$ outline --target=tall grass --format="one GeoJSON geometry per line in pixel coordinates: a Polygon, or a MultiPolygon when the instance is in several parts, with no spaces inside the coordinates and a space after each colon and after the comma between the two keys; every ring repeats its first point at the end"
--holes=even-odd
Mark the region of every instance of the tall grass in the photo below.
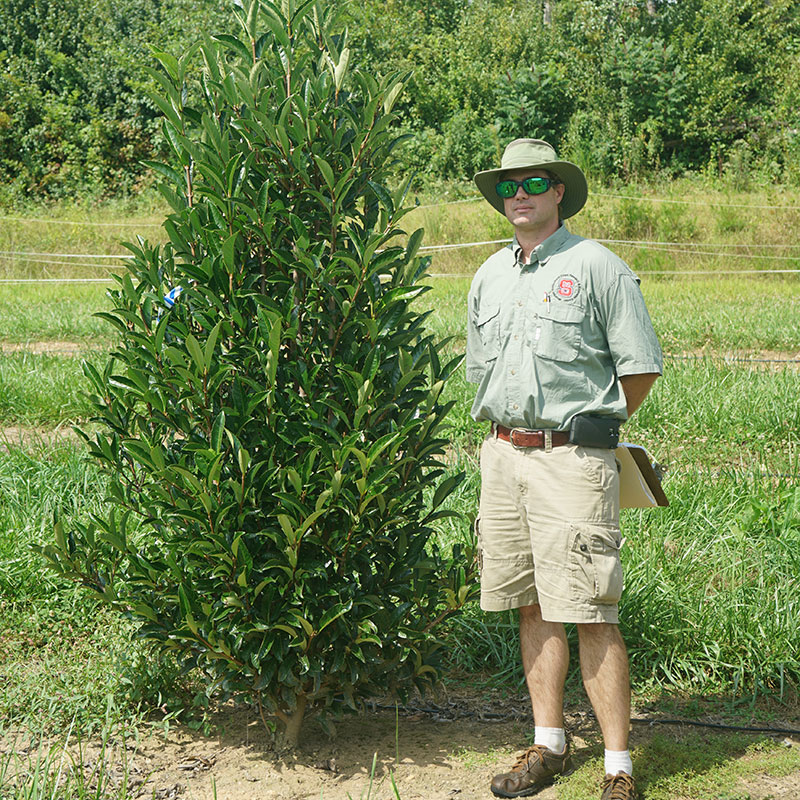
{"type": "MultiPolygon", "coordinates": [[[[5,353],[0,361],[0,412],[5,427],[12,425],[48,425],[53,427],[66,424],[88,416],[91,411],[79,356],[35,354],[24,351],[5,353]]],[[[84,353],[85,357],[91,360],[99,357],[96,353],[84,353]]]]}
{"type": "Polygon", "coordinates": [[[115,708],[129,716],[141,705],[171,705],[185,687],[175,668],[135,641],[135,625],[101,606],[81,588],[65,581],[51,573],[34,547],[51,539],[55,513],[82,520],[104,507],[105,482],[93,464],[71,444],[41,444],[31,450],[14,447],[0,451],[0,718],[37,729],[64,726],[72,720],[76,731],[89,731],[105,720],[109,696],[115,708]]]}
{"type": "Polygon", "coordinates": [[[111,343],[114,337],[108,324],[92,315],[108,306],[108,301],[105,295],[107,287],[96,284],[0,284],[0,341],[20,344],[54,340],[84,343],[88,346],[103,346],[111,343]]]}
{"type": "MultiPolygon", "coordinates": [[[[0,796],[5,800],[125,800],[132,796],[141,796],[139,789],[143,781],[141,777],[134,777],[129,770],[130,759],[127,733],[110,720],[111,715],[107,713],[106,723],[100,731],[98,752],[88,752],[80,730],[70,725],[64,738],[51,742],[43,732],[38,735],[28,733],[23,736],[18,732],[5,735],[12,738],[7,752],[0,752],[0,796]]],[[[0,739],[5,732],[0,727],[0,739]]]]}

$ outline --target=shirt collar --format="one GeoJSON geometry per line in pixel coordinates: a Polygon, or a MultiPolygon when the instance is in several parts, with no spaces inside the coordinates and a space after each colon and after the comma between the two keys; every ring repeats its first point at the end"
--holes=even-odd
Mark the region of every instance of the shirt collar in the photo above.
{"type": "MultiPolygon", "coordinates": [[[[562,221],[556,231],[535,247],[531,254],[531,259],[530,263],[537,263],[544,265],[550,257],[559,251],[563,246],[570,235],[562,221]]],[[[515,256],[516,263],[522,266],[522,250],[515,235],[512,242],[511,247],[515,256]]]]}

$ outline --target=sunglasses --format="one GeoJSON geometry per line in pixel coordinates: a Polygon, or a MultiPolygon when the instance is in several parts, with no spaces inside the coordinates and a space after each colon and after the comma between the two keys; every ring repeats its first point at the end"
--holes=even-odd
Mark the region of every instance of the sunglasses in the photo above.
{"type": "Polygon", "coordinates": [[[520,181],[509,179],[503,180],[497,183],[495,188],[498,195],[502,198],[507,199],[515,196],[520,186],[527,195],[537,195],[545,193],[552,186],[559,184],[561,182],[552,178],[540,177],[529,177],[520,181]]]}

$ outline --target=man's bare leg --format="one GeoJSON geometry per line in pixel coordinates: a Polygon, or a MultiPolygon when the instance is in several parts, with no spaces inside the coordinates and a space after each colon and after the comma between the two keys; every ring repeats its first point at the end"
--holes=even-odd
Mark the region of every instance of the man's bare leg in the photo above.
{"type": "Polygon", "coordinates": [[[569,650],[563,624],[547,622],[542,619],[539,604],[519,608],[521,654],[524,672],[531,699],[534,721],[536,726],[555,728],[564,728],[563,709],[564,686],[568,670],[569,650]]]}
{"type": "Polygon", "coordinates": [[[630,684],[627,651],[617,625],[606,623],[577,624],[579,640],[581,670],[585,688],[598,720],[607,751],[624,751],[628,749],[628,737],[630,722],[630,684]]]}

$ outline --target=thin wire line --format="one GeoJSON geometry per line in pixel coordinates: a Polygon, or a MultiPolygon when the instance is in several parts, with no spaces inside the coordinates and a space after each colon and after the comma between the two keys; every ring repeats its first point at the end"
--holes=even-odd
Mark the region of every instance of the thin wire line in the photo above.
{"type": "Polygon", "coordinates": [[[40,283],[108,283],[112,281],[112,278],[39,278],[21,279],[0,279],[0,284],[17,284],[40,283]]]}
{"type": "MultiPolygon", "coordinates": [[[[798,261],[800,256],[784,256],[764,254],[729,253],[721,252],[697,250],[690,250],[668,247],[654,246],[647,248],[643,245],[630,245],[644,249],[650,249],[656,251],[672,253],[680,253],[696,255],[702,255],[719,256],[727,258],[741,258],[752,259],[757,258],[762,259],[781,260],[798,261]]],[[[597,239],[598,242],[608,242],[614,240],[609,240],[597,239]]]]}
{"type": "Polygon", "coordinates": [[[86,254],[64,253],[41,252],[23,251],[10,251],[0,250],[0,256],[5,256],[26,257],[31,256],[36,257],[71,258],[124,259],[132,259],[135,257],[131,254],[86,254]]]}
{"type": "Polygon", "coordinates": [[[122,265],[118,265],[101,263],[83,263],[71,261],[45,260],[41,259],[24,259],[24,263],[37,264],[58,265],[76,267],[83,267],[95,269],[110,269],[116,267],[122,267],[122,265]]]}
{"type": "MultiPolygon", "coordinates": [[[[711,243],[685,242],[675,242],[648,240],[625,240],[601,238],[597,238],[593,240],[601,243],[620,244],[657,248],[669,248],[673,252],[687,252],[712,255],[727,255],[723,253],[715,253],[699,251],[684,251],[671,249],[677,247],[724,247],[729,248],[744,247],[800,249],[800,244],[711,243]]],[[[57,253],[26,251],[12,251],[0,250],[0,258],[5,257],[25,258],[31,260],[37,257],[104,259],[112,259],[131,260],[135,257],[130,254],[91,254],[57,253]]],[[[441,250],[510,243],[514,239],[501,239],[461,243],[428,245],[420,247],[420,251],[441,250]]],[[[731,254],[740,257],[755,258],[782,258],[791,259],[791,256],[784,257],[767,255],[731,254]]]]}
{"type": "Polygon", "coordinates": [[[800,359],[778,359],[756,358],[745,358],[720,354],[700,355],[685,355],[664,353],[664,357],[676,360],[711,360],[740,363],[765,363],[788,364],[800,364],[800,359]]]}
{"type": "Polygon", "coordinates": [[[764,209],[779,209],[800,210],[800,206],[794,205],[771,205],[749,204],[722,202],[716,202],[712,200],[700,201],[677,200],[673,199],[646,197],[594,192],[590,192],[589,196],[607,197],[623,199],[640,200],[652,202],[705,206],[719,206],[764,209]]]}
{"type": "Polygon", "coordinates": [[[450,205],[460,204],[474,202],[483,199],[482,195],[469,198],[443,202],[445,203],[435,203],[415,206],[414,209],[424,209],[450,205]]]}
{"type": "MultiPolygon", "coordinates": [[[[771,270],[767,269],[757,270],[658,270],[651,270],[641,270],[638,274],[643,276],[658,275],[686,275],[690,276],[709,275],[761,275],[784,274],[793,274],[800,273],[800,269],[781,269],[771,270]]],[[[470,278],[474,277],[474,273],[428,273],[427,277],[436,278],[470,278]]]]}
{"type": "Polygon", "coordinates": [[[64,225],[98,226],[109,227],[161,227],[162,223],[155,223],[126,221],[110,223],[86,221],[78,221],[58,219],[32,218],[8,216],[0,215],[0,220],[5,220],[26,223],[38,223],[64,225]]]}
{"type": "Polygon", "coordinates": [[[787,248],[789,249],[800,248],[800,244],[790,244],[786,243],[778,244],[745,243],[722,243],[700,242],[666,242],[647,240],[629,240],[607,239],[593,239],[600,242],[639,245],[662,246],[701,247],[705,246],[716,247],[746,247],[769,248],[787,248]]]}
{"type": "Polygon", "coordinates": [[[444,250],[469,247],[482,246],[487,245],[506,244],[512,242],[514,239],[503,239],[499,240],[491,240],[476,242],[449,244],[443,244],[423,246],[419,248],[420,251],[425,250],[444,250]]]}
{"type": "MultiPolygon", "coordinates": [[[[705,206],[719,206],[745,208],[768,209],[777,209],[800,210],[800,206],[794,205],[778,205],[720,202],[712,200],[700,201],[694,201],[662,198],[608,193],[589,191],[588,197],[605,197],[621,199],[641,200],[651,202],[705,206]]],[[[480,195],[471,198],[417,206],[418,209],[440,207],[479,200],[484,198],[480,195]]]]}

